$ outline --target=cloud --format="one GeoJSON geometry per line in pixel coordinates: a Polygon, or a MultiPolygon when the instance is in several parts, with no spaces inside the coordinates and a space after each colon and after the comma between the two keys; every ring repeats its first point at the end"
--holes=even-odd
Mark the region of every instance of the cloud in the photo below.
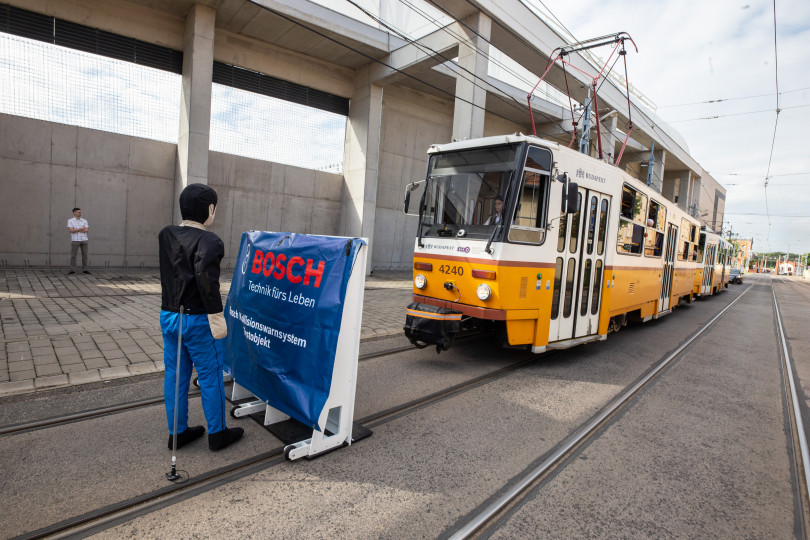
{"type": "MultiPolygon", "coordinates": [[[[775,93],[774,24],[773,2],[758,1],[746,4],[698,1],[666,2],[633,2],[626,0],[571,2],[560,0],[543,1],[577,38],[584,39],[619,31],[628,31],[640,49],[628,56],[629,81],[660,106],[657,112],[666,122],[768,109],[773,112],[670,124],[685,137],[694,158],[721,183],[737,184],[727,186],[726,222],[735,232],[760,238],[758,249],[786,250],[789,242],[794,250],[810,251],[810,220],[779,216],[810,215],[810,155],[806,149],[806,126],[810,116],[810,107],[787,109],[795,106],[810,105],[810,90],[782,95],[770,174],[809,173],[802,176],[788,177],[794,185],[778,187],[781,180],[772,180],[767,192],[771,227],[766,216],[743,216],[766,212],[763,185],[768,168],[776,120],[776,96],[679,107],[665,107],[684,103],[775,93]],[[759,175],[752,177],[727,176],[713,171],[759,175]]],[[[782,92],[810,87],[810,1],[790,0],[776,3],[779,88],[782,92]]]]}

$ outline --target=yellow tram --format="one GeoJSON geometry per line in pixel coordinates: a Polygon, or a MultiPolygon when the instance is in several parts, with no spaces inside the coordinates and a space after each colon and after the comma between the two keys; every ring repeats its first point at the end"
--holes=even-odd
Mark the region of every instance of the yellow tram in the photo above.
{"type": "Polygon", "coordinates": [[[514,134],[430,146],[426,180],[408,185],[405,212],[419,215],[415,245],[413,303],[408,306],[405,333],[415,343],[436,344],[438,350],[448,348],[459,326],[490,326],[506,345],[539,352],[602,339],[631,320],[647,320],[668,314],[680,301],[718,291],[728,279],[729,244],[710,231],[701,231],[698,221],[653,189],[610,164],[538,137],[514,134]],[[712,278],[707,289],[703,284],[707,267],[712,278]]]}

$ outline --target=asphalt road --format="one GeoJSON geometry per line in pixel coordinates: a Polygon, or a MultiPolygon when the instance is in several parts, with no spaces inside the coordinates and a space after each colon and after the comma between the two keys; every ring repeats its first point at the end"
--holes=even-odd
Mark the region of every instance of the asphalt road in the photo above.
{"type": "MultiPolygon", "coordinates": [[[[559,443],[748,288],[744,297],[588,444],[579,449],[564,469],[545,480],[495,528],[494,537],[794,537],[802,534],[802,518],[775,331],[770,277],[754,277],[714,297],[684,305],[663,319],[625,328],[605,341],[537,357],[523,369],[371,426],[374,436],[311,461],[277,462],[258,472],[103,531],[97,537],[248,538],[288,537],[433,538],[449,534],[543,459],[559,443]]],[[[160,405],[98,419],[0,438],[0,485],[5,495],[0,518],[9,537],[163,487],[171,453],[166,448],[165,413],[160,405]]],[[[430,348],[360,362],[355,417],[359,418],[423,396],[526,358],[527,354],[472,339],[438,355],[430,348]]],[[[162,395],[159,375],[21,397],[0,407],[2,423],[44,417],[104,404],[162,395]]],[[[204,440],[178,451],[179,466],[193,476],[279,446],[280,442],[250,419],[228,421],[246,428],[245,440],[220,453],[209,453],[204,440]]],[[[808,303],[797,300],[810,289],[805,283],[775,283],[804,399],[810,387],[806,327],[808,303]]],[[[402,344],[401,337],[364,343],[360,353],[402,344]]],[[[192,399],[190,421],[203,423],[199,401],[192,399]]]]}

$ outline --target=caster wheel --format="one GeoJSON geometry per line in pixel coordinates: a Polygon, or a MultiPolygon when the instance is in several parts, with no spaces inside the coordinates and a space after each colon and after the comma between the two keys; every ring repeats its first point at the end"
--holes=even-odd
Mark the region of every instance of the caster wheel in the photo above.
{"type": "Polygon", "coordinates": [[[193,382],[194,386],[198,388],[200,387],[198,377],[195,377],[193,380],[193,382]]]}
{"type": "Polygon", "coordinates": [[[239,418],[236,416],[236,412],[239,407],[237,406],[235,406],[230,409],[230,416],[233,418],[239,418]]]}
{"type": "Polygon", "coordinates": [[[290,445],[284,448],[284,456],[287,461],[291,461],[290,454],[290,453],[294,448],[294,446],[290,445]]]}

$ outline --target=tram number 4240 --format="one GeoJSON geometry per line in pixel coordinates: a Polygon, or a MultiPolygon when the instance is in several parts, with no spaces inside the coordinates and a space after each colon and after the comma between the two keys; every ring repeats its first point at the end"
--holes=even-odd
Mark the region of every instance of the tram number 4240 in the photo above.
{"type": "Polygon", "coordinates": [[[438,268],[441,273],[455,275],[462,276],[464,272],[462,267],[458,266],[442,265],[438,268]]]}

